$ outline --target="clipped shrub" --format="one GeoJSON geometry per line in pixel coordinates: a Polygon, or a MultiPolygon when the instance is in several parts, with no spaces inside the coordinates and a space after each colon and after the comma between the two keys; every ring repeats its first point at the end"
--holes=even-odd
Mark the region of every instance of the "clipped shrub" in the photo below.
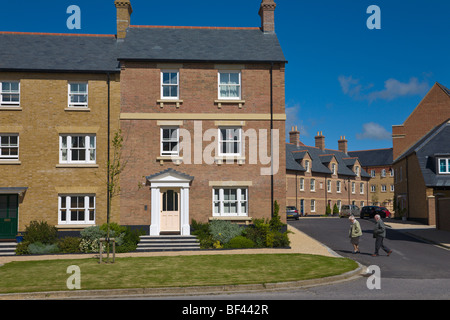
{"type": "Polygon", "coordinates": [[[39,242],[35,242],[28,245],[28,252],[31,254],[48,254],[55,253],[59,252],[59,249],[58,244],[54,243],[55,244],[46,244],[39,242]]]}
{"type": "Polygon", "coordinates": [[[333,215],[339,215],[339,209],[337,205],[338,204],[334,204],[333,211],[333,215]]]}
{"type": "Polygon", "coordinates": [[[192,231],[192,235],[196,235],[198,239],[200,244],[200,248],[203,249],[210,249],[214,248],[214,241],[212,236],[210,233],[209,224],[207,223],[200,223],[193,219],[192,218],[191,225],[192,231]]]}
{"type": "Polygon", "coordinates": [[[226,246],[227,248],[234,249],[249,248],[253,248],[255,247],[255,243],[251,240],[250,239],[245,237],[246,236],[238,236],[230,240],[226,246]]]}
{"type": "Polygon", "coordinates": [[[105,237],[106,233],[105,232],[101,230],[99,226],[92,226],[82,230],[80,233],[81,235],[81,239],[79,247],[81,251],[81,252],[88,253],[94,253],[99,252],[99,239],[105,237]]]}
{"type": "Polygon", "coordinates": [[[57,235],[57,228],[49,225],[46,221],[31,221],[29,226],[26,227],[24,238],[24,241],[31,243],[39,242],[43,244],[53,244],[57,243],[58,236],[57,235]]]}
{"type": "Polygon", "coordinates": [[[28,241],[24,241],[22,242],[17,244],[15,251],[16,255],[25,255],[29,254],[28,247],[30,243],[28,241]]]}
{"type": "Polygon", "coordinates": [[[66,237],[64,238],[59,240],[58,245],[59,248],[62,253],[77,253],[81,252],[80,247],[81,238],[77,237],[66,237]]]}
{"type": "Polygon", "coordinates": [[[223,245],[227,244],[231,239],[238,236],[242,234],[244,228],[236,224],[231,223],[231,221],[218,220],[214,220],[210,222],[209,229],[211,234],[214,241],[219,241],[223,245]]]}

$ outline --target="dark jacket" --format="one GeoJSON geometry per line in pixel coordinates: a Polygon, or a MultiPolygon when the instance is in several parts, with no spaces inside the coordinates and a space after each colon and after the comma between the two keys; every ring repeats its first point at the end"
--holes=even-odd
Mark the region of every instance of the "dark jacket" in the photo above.
{"type": "Polygon", "coordinates": [[[386,229],[384,223],[380,218],[376,223],[375,226],[373,233],[373,237],[375,238],[377,237],[381,237],[385,238],[386,236],[386,229]]]}

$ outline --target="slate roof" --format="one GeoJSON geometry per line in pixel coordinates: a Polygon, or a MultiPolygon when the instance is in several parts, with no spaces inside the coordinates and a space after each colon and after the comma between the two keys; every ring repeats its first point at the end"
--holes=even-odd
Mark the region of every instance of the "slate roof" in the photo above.
{"type": "Polygon", "coordinates": [[[443,175],[438,173],[437,160],[440,157],[450,157],[450,118],[440,125],[437,126],[416,142],[411,148],[406,151],[395,160],[394,163],[399,161],[415,153],[417,157],[424,180],[427,187],[450,187],[450,174],[443,175]]]}
{"type": "Polygon", "coordinates": [[[153,26],[145,27],[131,26],[128,31],[119,54],[119,60],[166,61],[203,61],[236,63],[241,62],[286,62],[285,58],[278,40],[276,34],[266,34],[258,28],[242,28],[164,27],[157,27],[153,26]]]}
{"type": "Polygon", "coordinates": [[[0,71],[36,71],[55,72],[59,71],[68,72],[116,72],[120,71],[117,59],[117,42],[114,35],[82,35],[60,34],[23,33],[5,32],[0,32],[0,71]]]}
{"type": "Polygon", "coordinates": [[[363,167],[380,166],[388,166],[392,165],[393,161],[393,148],[389,148],[385,149],[364,150],[360,151],[352,151],[348,152],[349,156],[358,158],[360,162],[363,167]]]}
{"type": "MultiPolygon", "coordinates": [[[[357,175],[351,170],[357,159],[349,157],[349,155],[341,151],[328,149],[322,150],[319,148],[308,146],[298,146],[288,143],[286,145],[286,170],[306,172],[306,169],[299,163],[308,153],[312,161],[311,171],[317,173],[332,174],[331,170],[327,166],[334,156],[338,163],[338,175],[355,177],[357,175]]],[[[366,171],[361,168],[361,177],[365,177],[370,178],[370,175],[366,171]]]]}
{"type": "Polygon", "coordinates": [[[448,94],[446,95],[449,95],[450,98],[450,89],[449,89],[441,84],[439,83],[437,83],[438,86],[446,93],[448,94]]]}

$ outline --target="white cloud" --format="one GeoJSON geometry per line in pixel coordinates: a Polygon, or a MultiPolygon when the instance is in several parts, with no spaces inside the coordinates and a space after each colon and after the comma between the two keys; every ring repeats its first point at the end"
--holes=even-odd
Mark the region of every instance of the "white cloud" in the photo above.
{"type": "Polygon", "coordinates": [[[383,90],[368,92],[374,86],[371,84],[364,87],[361,83],[359,79],[355,79],[351,76],[348,77],[341,75],[338,79],[342,89],[343,93],[358,100],[366,100],[370,102],[380,99],[390,101],[400,97],[418,95],[425,95],[430,88],[426,81],[420,82],[416,77],[410,78],[409,82],[402,82],[392,78],[385,81],[383,90]]]}
{"type": "Polygon", "coordinates": [[[367,123],[363,124],[363,132],[361,133],[356,134],[356,138],[360,140],[366,139],[377,140],[390,140],[391,138],[391,133],[389,132],[383,127],[379,124],[372,122],[367,123]]]}
{"type": "Polygon", "coordinates": [[[288,106],[286,106],[286,114],[287,118],[286,123],[286,136],[288,141],[289,139],[289,133],[293,127],[297,126],[297,128],[300,132],[300,137],[304,136],[302,137],[308,136],[308,133],[306,128],[303,123],[303,120],[301,120],[300,115],[301,108],[300,104],[296,104],[288,106]]]}

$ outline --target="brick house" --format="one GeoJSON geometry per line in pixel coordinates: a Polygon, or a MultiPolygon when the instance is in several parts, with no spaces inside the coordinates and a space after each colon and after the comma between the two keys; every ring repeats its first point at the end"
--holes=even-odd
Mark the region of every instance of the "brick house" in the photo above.
{"type": "Polygon", "coordinates": [[[430,90],[404,123],[403,125],[393,127],[394,158],[393,165],[395,172],[395,196],[399,207],[406,210],[406,218],[435,226],[441,229],[450,230],[450,213],[449,209],[450,187],[450,127],[449,123],[450,117],[450,90],[437,82],[430,90]]]}
{"type": "MultiPolygon", "coordinates": [[[[116,40],[114,35],[73,35],[1,32],[0,39],[0,239],[12,239],[33,220],[43,220],[57,227],[59,231],[78,231],[87,226],[106,222],[106,171],[108,136],[108,108],[112,118],[118,119],[120,104],[119,70],[115,53],[116,40]]],[[[110,121],[111,130],[118,128],[118,121],[110,121]]],[[[111,213],[113,217],[118,218],[118,210],[111,213]]]]}
{"type": "Polygon", "coordinates": [[[285,205],[285,145],[283,141],[285,133],[285,107],[284,84],[286,61],[275,33],[274,19],[275,3],[270,0],[263,0],[260,7],[261,27],[245,28],[131,26],[130,22],[132,9],[130,1],[116,1],[118,22],[119,59],[121,67],[121,101],[120,124],[124,137],[123,159],[128,165],[121,176],[120,224],[145,228],[152,236],[170,233],[189,235],[191,221],[207,222],[212,219],[221,219],[247,223],[253,218],[271,218],[272,204],[276,199],[282,209],[285,205]]]}
{"type": "Polygon", "coordinates": [[[343,205],[353,204],[360,208],[368,203],[368,185],[370,177],[363,168],[358,158],[350,155],[348,151],[348,142],[343,136],[338,142],[339,151],[325,148],[325,137],[320,131],[315,138],[315,146],[306,146],[300,140],[300,133],[295,127],[289,132],[290,143],[286,144],[286,183],[287,205],[294,206],[303,214],[324,215],[328,204],[332,210],[335,204],[340,210],[343,205]]]}
{"type": "Polygon", "coordinates": [[[351,157],[357,157],[360,161],[363,168],[371,177],[368,188],[368,201],[367,205],[373,205],[385,207],[392,213],[393,212],[394,186],[394,169],[392,168],[393,156],[393,148],[387,148],[383,149],[365,150],[347,152],[351,157]]]}

